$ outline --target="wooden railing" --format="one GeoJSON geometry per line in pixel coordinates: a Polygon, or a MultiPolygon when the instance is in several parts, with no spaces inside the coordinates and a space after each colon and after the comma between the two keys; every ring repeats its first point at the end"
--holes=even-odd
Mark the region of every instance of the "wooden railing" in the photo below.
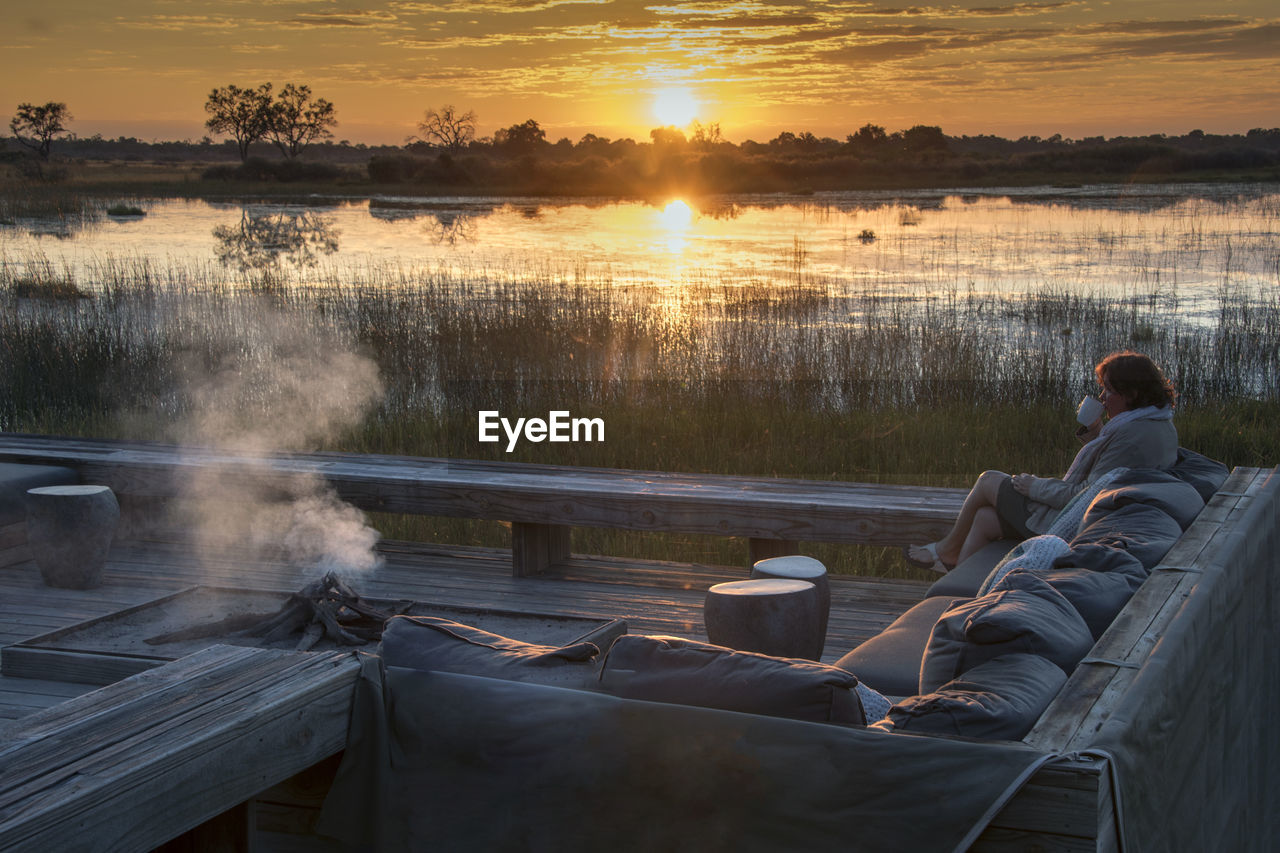
{"type": "Polygon", "coordinates": [[[234,485],[239,479],[259,489],[278,483],[283,494],[294,477],[321,476],[342,499],[366,511],[487,519],[511,522],[514,574],[535,574],[569,556],[569,529],[581,526],[655,532],[705,534],[749,539],[752,560],[795,552],[800,541],[894,546],[935,540],[948,529],[964,497],[963,489],[672,473],[378,455],[329,453],[250,455],[208,448],[0,433],[0,460],[64,465],[79,470],[82,481],[108,485],[119,495],[147,498],[187,497],[193,469],[217,473],[221,483],[234,485]]]}

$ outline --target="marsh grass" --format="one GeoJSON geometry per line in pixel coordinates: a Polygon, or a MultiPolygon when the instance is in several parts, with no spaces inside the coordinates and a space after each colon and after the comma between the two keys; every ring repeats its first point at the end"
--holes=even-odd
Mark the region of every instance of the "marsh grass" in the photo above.
{"type": "MultiPolygon", "coordinates": [[[[1071,410],[1091,385],[1092,363],[1111,350],[1137,346],[1163,364],[1182,390],[1178,427],[1183,444],[1233,465],[1274,465],[1280,458],[1280,302],[1223,291],[1211,322],[1182,318],[1174,295],[1146,294],[1123,300],[1046,289],[1016,296],[944,289],[926,298],[892,297],[798,274],[785,284],[703,279],[678,287],[620,287],[605,279],[533,269],[457,270],[373,266],[356,272],[264,270],[246,277],[212,265],[159,265],[146,259],[98,261],[83,282],[34,258],[22,268],[40,270],[35,287],[8,266],[0,270],[0,430],[178,440],[196,404],[192,376],[240,377],[239,419],[270,422],[278,390],[244,366],[249,362],[296,359],[262,331],[265,324],[293,324],[303,337],[362,354],[375,361],[386,387],[378,406],[326,445],[346,451],[725,474],[965,486],[985,467],[1052,473],[1064,471],[1074,452],[1071,410]],[[604,443],[520,444],[514,451],[477,441],[476,413],[483,408],[514,416],[544,416],[554,408],[606,420],[604,443]],[[45,289],[91,294],[93,298],[44,298],[45,289]]],[[[746,561],[745,541],[579,529],[572,534],[576,552],[733,564],[746,561]]],[[[503,547],[510,532],[500,523],[379,516],[376,524],[385,536],[503,547]]],[[[805,546],[839,572],[922,577],[885,548],[805,546]]]]}

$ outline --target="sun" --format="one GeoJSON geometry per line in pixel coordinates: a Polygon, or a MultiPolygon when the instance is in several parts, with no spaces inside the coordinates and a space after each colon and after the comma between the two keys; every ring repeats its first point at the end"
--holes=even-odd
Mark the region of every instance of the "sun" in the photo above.
{"type": "Polygon", "coordinates": [[[700,105],[688,89],[680,88],[667,88],[657,91],[654,95],[652,107],[653,116],[664,126],[682,127],[692,122],[696,117],[700,105]]]}

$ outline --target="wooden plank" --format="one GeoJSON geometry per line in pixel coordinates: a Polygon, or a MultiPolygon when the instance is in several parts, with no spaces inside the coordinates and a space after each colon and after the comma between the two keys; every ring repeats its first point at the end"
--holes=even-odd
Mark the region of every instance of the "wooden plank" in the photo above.
{"type": "Polygon", "coordinates": [[[212,818],[263,789],[337,752],[344,745],[350,696],[359,663],[346,653],[295,654],[230,647],[217,647],[40,712],[8,730],[0,755],[0,845],[7,850],[73,849],[90,837],[99,848],[148,850],[212,818]]]}
{"type": "Polygon", "coordinates": [[[114,654],[105,654],[8,646],[3,649],[3,670],[6,676],[31,679],[42,678],[77,684],[101,686],[111,684],[133,675],[156,667],[165,662],[114,654]]]}
{"type": "Polygon", "coordinates": [[[937,536],[948,528],[963,498],[964,490],[762,478],[680,475],[624,470],[576,469],[435,459],[327,454],[275,454],[266,458],[251,458],[207,450],[103,441],[73,441],[44,437],[4,435],[0,437],[0,459],[55,461],[79,467],[83,478],[108,485],[123,494],[157,497],[180,496],[193,468],[208,470],[231,487],[278,489],[283,496],[298,476],[322,476],[333,484],[343,499],[366,510],[495,519],[506,521],[808,541],[822,541],[895,545],[937,536]]]}
{"type": "Polygon", "coordinates": [[[1110,852],[1116,849],[1115,814],[1107,760],[1083,756],[1061,757],[1039,769],[992,821],[970,850],[995,852],[1036,850],[1110,852]]]}

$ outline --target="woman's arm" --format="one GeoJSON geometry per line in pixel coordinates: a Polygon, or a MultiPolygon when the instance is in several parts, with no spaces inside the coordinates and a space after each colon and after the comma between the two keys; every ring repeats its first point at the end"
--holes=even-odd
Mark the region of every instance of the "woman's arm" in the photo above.
{"type": "Polygon", "coordinates": [[[1057,478],[1049,478],[1027,475],[1030,479],[1025,494],[1033,500],[1057,508],[1063,507],[1080,491],[1084,488],[1085,483],[1073,484],[1057,478]]]}

